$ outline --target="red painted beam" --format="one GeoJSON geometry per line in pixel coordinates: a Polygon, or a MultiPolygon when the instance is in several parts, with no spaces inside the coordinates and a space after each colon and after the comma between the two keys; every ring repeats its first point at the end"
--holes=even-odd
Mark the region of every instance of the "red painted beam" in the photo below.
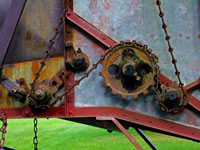
{"type": "Polygon", "coordinates": [[[191,93],[191,92],[200,88],[200,78],[197,79],[197,80],[185,86],[184,89],[186,92],[187,93],[191,93]]]}
{"type": "Polygon", "coordinates": [[[200,100],[193,96],[188,96],[187,98],[189,106],[190,105],[197,110],[200,111],[200,100]]]}
{"type": "Polygon", "coordinates": [[[68,10],[67,14],[66,12],[66,18],[75,24],[80,28],[87,32],[88,33],[93,37],[103,44],[104,45],[109,48],[110,47],[116,44],[117,42],[110,38],[109,36],[102,32],[94,26],[89,23],[85,20],[76,14],[71,10],[68,10]]]}
{"type": "Polygon", "coordinates": [[[139,112],[132,112],[118,108],[110,107],[76,107],[74,115],[74,117],[85,117],[108,116],[112,116],[118,119],[124,120],[140,125],[151,128],[156,129],[160,131],[164,131],[164,132],[172,134],[176,136],[193,140],[198,141],[200,142],[200,132],[199,128],[195,128],[191,126],[184,125],[174,122],[146,115],[138,113],[139,112]]]}
{"type": "MultiPolygon", "coordinates": [[[[83,30],[96,39],[104,45],[109,48],[110,47],[116,44],[117,42],[101,31],[94,26],[92,25],[88,22],[76,14],[71,10],[68,10],[68,12],[66,12],[66,18],[72,22],[83,30]]],[[[174,87],[176,86],[176,82],[175,81],[171,81],[169,78],[162,74],[160,74],[160,79],[161,83],[166,84],[168,86],[174,87]]],[[[199,112],[198,106],[194,106],[196,105],[200,105],[200,101],[192,100],[191,99],[189,104],[194,108],[198,110],[199,112]]]]}
{"type": "MultiPolygon", "coordinates": [[[[126,110],[118,108],[112,107],[75,107],[74,111],[71,115],[65,114],[65,107],[63,106],[64,107],[60,106],[62,107],[51,108],[44,111],[40,112],[36,115],[42,118],[64,118],[71,117],[69,118],[91,117],[106,116],[110,116],[123,120],[134,123],[134,124],[139,125],[158,130],[157,132],[161,132],[163,131],[169,134],[173,134],[175,136],[193,140],[198,141],[200,142],[200,129],[190,126],[184,125],[171,121],[142,114],[141,114],[137,112],[133,112],[126,110]]],[[[2,108],[2,111],[6,114],[7,118],[23,118],[25,117],[30,118],[28,117],[32,118],[35,116],[22,116],[24,109],[25,108],[2,108]]]]}

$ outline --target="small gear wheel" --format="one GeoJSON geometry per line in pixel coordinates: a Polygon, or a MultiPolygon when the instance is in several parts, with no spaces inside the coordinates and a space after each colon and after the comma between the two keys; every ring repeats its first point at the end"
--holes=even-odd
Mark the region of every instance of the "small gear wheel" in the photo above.
{"type": "Polygon", "coordinates": [[[144,95],[148,94],[148,88],[155,85],[155,76],[157,75],[155,67],[155,60],[154,62],[155,54],[153,58],[152,56],[151,49],[147,49],[147,46],[142,46],[141,42],[137,43],[135,41],[131,42],[127,41],[128,42],[120,42],[120,44],[118,44],[111,48],[112,50],[105,58],[101,63],[102,64],[104,68],[102,72],[101,71],[99,75],[104,77],[105,79],[105,84],[104,82],[105,87],[110,87],[113,95],[120,94],[122,97],[122,99],[126,99],[128,96],[132,96],[134,99],[138,99],[139,94],[143,93],[144,95]]]}

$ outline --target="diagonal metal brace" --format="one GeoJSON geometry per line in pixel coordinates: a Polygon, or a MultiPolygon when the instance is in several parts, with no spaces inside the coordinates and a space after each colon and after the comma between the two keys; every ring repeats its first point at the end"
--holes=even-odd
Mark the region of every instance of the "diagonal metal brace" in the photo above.
{"type": "Polygon", "coordinates": [[[131,136],[127,131],[120,123],[117,119],[113,117],[100,116],[95,118],[98,120],[107,121],[108,120],[112,121],[121,131],[129,140],[138,150],[144,150],[142,148],[132,136],[131,138],[131,136]]]}
{"type": "MultiPolygon", "coordinates": [[[[1,65],[0,71],[2,70],[2,66],[4,62],[7,51],[12,39],[18,23],[20,19],[22,12],[23,12],[26,1],[27,0],[13,0],[7,15],[3,24],[0,30],[0,67],[1,65]]],[[[1,76],[1,71],[0,74],[1,76]]]]}

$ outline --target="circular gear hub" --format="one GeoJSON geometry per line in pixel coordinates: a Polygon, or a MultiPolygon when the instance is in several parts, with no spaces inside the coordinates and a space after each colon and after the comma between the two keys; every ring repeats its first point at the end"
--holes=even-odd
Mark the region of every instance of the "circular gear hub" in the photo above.
{"type": "Polygon", "coordinates": [[[154,85],[155,83],[156,69],[154,68],[155,64],[154,57],[152,57],[152,55],[151,51],[147,49],[147,46],[142,46],[141,43],[131,42],[119,42],[121,43],[113,47],[111,52],[106,56],[103,62],[101,62],[104,68],[102,72],[100,72],[100,76],[103,76],[105,79],[105,86],[111,88],[112,92],[113,95],[117,94],[121,95],[123,99],[125,99],[129,96],[131,96],[135,99],[137,99],[139,95],[139,94],[144,93],[145,95],[148,94],[148,89],[149,87],[154,85]]]}

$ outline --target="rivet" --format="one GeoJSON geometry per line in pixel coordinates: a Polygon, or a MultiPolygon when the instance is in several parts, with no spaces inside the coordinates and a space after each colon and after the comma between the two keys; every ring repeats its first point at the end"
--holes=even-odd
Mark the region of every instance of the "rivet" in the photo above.
{"type": "Polygon", "coordinates": [[[70,109],[69,114],[72,114],[72,110],[71,111],[70,109]]]}

